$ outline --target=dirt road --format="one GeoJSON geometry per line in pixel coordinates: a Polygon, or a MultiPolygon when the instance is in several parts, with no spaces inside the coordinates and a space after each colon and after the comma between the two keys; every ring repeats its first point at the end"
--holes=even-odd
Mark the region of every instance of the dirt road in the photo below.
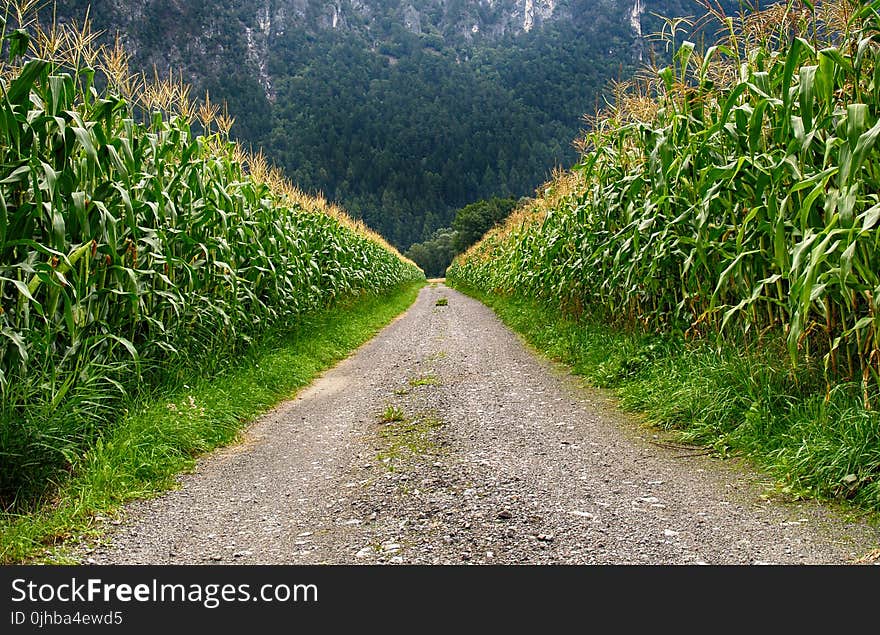
{"type": "Polygon", "coordinates": [[[783,564],[852,562],[878,545],[878,532],[864,524],[844,521],[817,504],[785,503],[768,496],[769,480],[729,462],[660,445],[651,430],[616,410],[610,399],[533,354],[484,305],[441,285],[425,287],[410,311],[301,394],[254,423],[241,443],[203,458],[194,473],[180,477],[181,489],[127,507],[122,524],[107,533],[105,543],[78,550],[83,562],[170,564],[450,563],[783,564]]]}

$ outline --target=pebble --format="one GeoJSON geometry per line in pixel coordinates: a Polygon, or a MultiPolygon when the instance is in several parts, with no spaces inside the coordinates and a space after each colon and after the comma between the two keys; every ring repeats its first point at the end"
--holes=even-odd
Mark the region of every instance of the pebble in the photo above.
{"type": "Polygon", "coordinates": [[[581,511],[577,510],[573,510],[568,513],[576,516],[591,520],[594,518],[594,514],[589,512],[581,511]]]}

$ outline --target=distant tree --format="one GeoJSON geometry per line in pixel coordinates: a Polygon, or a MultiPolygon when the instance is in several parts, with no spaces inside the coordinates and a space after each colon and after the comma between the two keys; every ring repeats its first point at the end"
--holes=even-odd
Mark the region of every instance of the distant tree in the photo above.
{"type": "Polygon", "coordinates": [[[493,198],[472,203],[458,210],[452,224],[455,234],[453,245],[455,253],[461,253],[481,238],[492,227],[506,218],[516,206],[518,200],[514,198],[503,198],[493,197],[493,198]]]}
{"type": "Polygon", "coordinates": [[[442,228],[435,231],[428,240],[421,243],[415,243],[405,252],[406,256],[415,262],[424,270],[427,277],[443,277],[456,252],[453,246],[455,232],[450,228],[442,228]]]}

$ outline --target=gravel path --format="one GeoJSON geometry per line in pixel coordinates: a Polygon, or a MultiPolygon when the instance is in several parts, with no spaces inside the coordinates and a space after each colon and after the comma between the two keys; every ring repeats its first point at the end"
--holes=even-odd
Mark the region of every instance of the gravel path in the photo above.
{"type": "Polygon", "coordinates": [[[844,520],[817,504],[782,502],[767,494],[771,481],[733,463],[666,446],[652,431],[615,409],[613,401],[530,352],[484,305],[441,285],[423,288],[415,306],[354,355],[326,373],[308,389],[257,421],[240,442],[201,460],[194,473],[181,476],[181,489],[127,507],[121,525],[110,526],[102,543],[78,549],[82,562],[159,564],[214,563],[270,564],[353,563],[458,564],[462,563],[747,564],[848,563],[878,547],[879,532],[862,523],[844,520]],[[402,416],[404,420],[383,422],[383,414],[402,416]]]}

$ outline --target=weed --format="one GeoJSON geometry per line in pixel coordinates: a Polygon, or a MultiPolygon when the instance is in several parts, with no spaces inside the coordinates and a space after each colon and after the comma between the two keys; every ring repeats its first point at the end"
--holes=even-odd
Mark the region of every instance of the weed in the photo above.
{"type": "Polygon", "coordinates": [[[387,423],[404,421],[406,417],[402,408],[389,404],[381,415],[380,421],[383,423],[387,423]]]}
{"type": "Polygon", "coordinates": [[[429,375],[424,375],[417,378],[413,378],[409,380],[409,385],[412,387],[425,386],[440,385],[440,378],[433,374],[427,374],[429,375]]]}
{"type": "Polygon", "coordinates": [[[441,453],[442,445],[436,438],[436,431],[443,426],[443,422],[434,414],[430,413],[420,413],[411,419],[394,426],[387,426],[382,428],[380,435],[385,442],[385,446],[377,455],[378,461],[390,471],[395,471],[403,458],[441,453]]]}

